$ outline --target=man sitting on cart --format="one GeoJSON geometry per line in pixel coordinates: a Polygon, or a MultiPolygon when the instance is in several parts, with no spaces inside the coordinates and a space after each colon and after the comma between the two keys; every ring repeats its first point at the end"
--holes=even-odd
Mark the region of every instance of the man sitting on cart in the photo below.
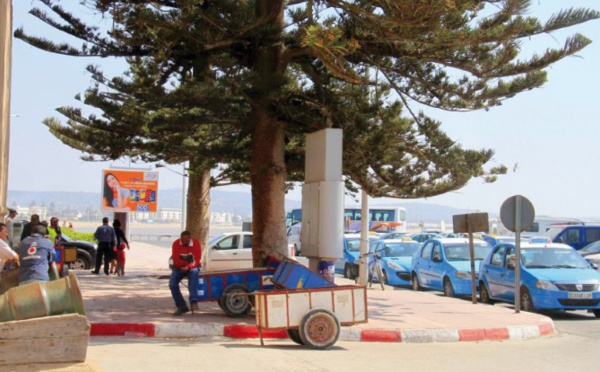
{"type": "Polygon", "coordinates": [[[173,315],[180,316],[190,311],[182,295],[179,284],[184,277],[188,277],[189,301],[192,309],[197,309],[197,296],[199,281],[199,270],[201,255],[201,247],[199,241],[191,236],[190,231],[183,231],[178,239],[172,244],[172,259],[173,263],[169,286],[177,308],[173,315]]]}

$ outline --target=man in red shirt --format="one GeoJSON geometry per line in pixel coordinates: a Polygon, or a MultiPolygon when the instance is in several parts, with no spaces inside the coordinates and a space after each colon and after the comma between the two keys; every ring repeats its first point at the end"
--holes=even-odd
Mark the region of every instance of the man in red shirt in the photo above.
{"type": "Polygon", "coordinates": [[[169,284],[170,290],[176,305],[177,309],[173,314],[175,316],[180,316],[190,311],[181,293],[179,283],[184,277],[188,278],[189,299],[191,308],[197,308],[197,296],[199,281],[198,273],[200,264],[201,254],[201,247],[199,241],[191,236],[190,231],[183,231],[179,239],[174,242],[172,246],[172,257],[173,263],[171,276],[169,284]]]}

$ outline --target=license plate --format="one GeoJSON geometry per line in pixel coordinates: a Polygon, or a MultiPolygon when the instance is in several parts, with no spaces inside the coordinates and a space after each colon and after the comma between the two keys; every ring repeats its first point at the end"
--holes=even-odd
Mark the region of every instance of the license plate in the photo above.
{"type": "Polygon", "coordinates": [[[573,292],[569,292],[568,294],[568,298],[571,299],[592,299],[592,293],[587,293],[573,292]]]}

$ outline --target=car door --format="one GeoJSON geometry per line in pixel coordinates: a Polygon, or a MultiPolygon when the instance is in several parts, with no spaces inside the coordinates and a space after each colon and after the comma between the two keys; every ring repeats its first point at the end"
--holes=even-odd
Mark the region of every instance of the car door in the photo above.
{"type": "Polygon", "coordinates": [[[429,269],[429,265],[431,258],[431,254],[434,244],[433,242],[427,242],[423,247],[420,252],[419,256],[415,257],[415,262],[413,267],[419,278],[421,285],[428,287],[430,286],[429,269]]]}
{"type": "Polygon", "coordinates": [[[503,275],[500,275],[498,282],[499,284],[500,292],[498,298],[499,298],[508,302],[514,302],[515,294],[515,268],[516,260],[515,249],[512,247],[508,247],[507,250],[503,266],[503,275]]]}
{"type": "Polygon", "coordinates": [[[483,266],[481,275],[485,277],[490,296],[494,298],[500,298],[503,291],[502,287],[501,276],[505,275],[504,260],[507,249],[508,249],[506,245],[500,245],[495,248],[490,260],[490,262],[486,262],[483,266]]]}
{"type": "Polygon", "coordinates": [[[242,238],[240,241],[239,264],[239,268],[244,269],[248,269],[253,267],[252,256],[252,234],[242,234],[242,238]]]}
{"type": "Polygon", "coordinates": [[[212,271],[239,269],[240,239],[240,234],[234,234],[225,236],[211,247],[209,261],[210,261],[208,270],[212,271]]]}
{"type": "Polygon", "coordinates": [[[445,263],[444,262],[442,251],[442,247],[439,242],[435,242],[433,248],[429,265],[428,271],[430,278],[430,287],[437,289],[443,289],[443,276],[445,263]]]}

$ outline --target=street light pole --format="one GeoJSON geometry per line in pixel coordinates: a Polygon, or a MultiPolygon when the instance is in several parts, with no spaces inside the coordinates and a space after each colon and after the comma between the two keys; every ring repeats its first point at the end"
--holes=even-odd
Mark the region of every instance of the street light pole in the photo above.
{"type": "Polygon", "coordinates": [[[3,217],[7,211],[7,194],[9,155],[10,125],[10,104],[11,82],[12,52],[12,0],[0,0],[0,217],[3,217]]]}

